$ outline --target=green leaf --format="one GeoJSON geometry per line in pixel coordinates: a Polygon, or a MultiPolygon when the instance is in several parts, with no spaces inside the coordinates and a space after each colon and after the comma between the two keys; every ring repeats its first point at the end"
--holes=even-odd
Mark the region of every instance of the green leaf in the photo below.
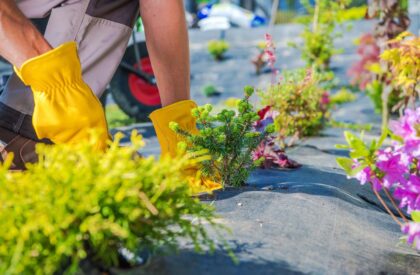
{"type": "Polygon", "coordinates": [[[353,177],[355,176],[367,166],[365,165],[361,165],[357,167],[352,169],[352,170],[349,174],[348,172],[348,176],[353,177]]]}
{"type": "Polygon", "coordinates": [[[387,138],[388,134],[390,134],[392,133],[388,130],[390,129],[384,129],[380,138],[377,144],[378,149],[380,147],[381,147],[386,138],[387,138]]]}
{"type": "Polygon", "coordinates": [[[353,134],[347,131],[344,134],[347,141],[353,151],[350,154],[351,158],[369,157],[370,153],[365,143],[360,138],[353,134]]]}
{"type": "Polygon", "coordinates": [[[336,143],[335,148],[340,149],[349,149],[349,146],[347,145],[341,144],[337,144],[336,143]]]}
{"type": "Polygon", "coordinates": [[[416,222],[420,223],[420,211],[413,211],[411,214],[411,218],[412,218],[414,222],[416,222]]]}
{"type": "Polygon", "coordinates": [[[376,140],[373,140],[370,145],[370,152],[373,153],[377,150],[378,146],[376,145],[378,144],[376,140]]]}
{"type": "Polygon", "coordinates": [[[351,174],[352,172],[354,163],[352,159],[349,158],[339,157],[336,159],[337,164],[344,169],[347,174],[351,174]]]}

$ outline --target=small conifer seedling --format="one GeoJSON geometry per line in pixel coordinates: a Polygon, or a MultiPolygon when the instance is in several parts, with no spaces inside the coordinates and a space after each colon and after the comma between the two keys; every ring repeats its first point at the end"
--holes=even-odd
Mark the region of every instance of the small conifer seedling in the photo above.
{"type": "Polygon", "coordinates": [[[223,109],[219,114],[211,115],[212,105],[208,104],[192,110],[192,115],[196,119],[199,130],[198,134],[193,134],[181,128],[177,123],[173,122],[170,125],[171,129],[180,135],[183,139],[182,143],[186,146],[188,151],[195,152],[206,148],[211,158],[202,162],[202,171],[203,175],[211,178],[216,181],[220,181],[225,186],[231,186],[238,187],[243,185],[252,170],[259,166],[264,159],[262,158],[255,160],[252,159],[252,153],[257,147],[269,134],[274,132],[274,125],[266,127],[265,132],[259,132],[255,130],[254,125],[259,118],[249,100],[254,91],[253,87],[248,86],[244,88],[245,96],[238,104],[235,110],[229,110],[223,109]]]}

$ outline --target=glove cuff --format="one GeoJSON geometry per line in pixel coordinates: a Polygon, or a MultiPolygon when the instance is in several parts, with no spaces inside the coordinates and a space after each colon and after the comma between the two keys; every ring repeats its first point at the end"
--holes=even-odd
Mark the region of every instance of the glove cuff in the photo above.
{"type": "Polygon", "coordinates": [[[179,127],[192,133],[197,133],[196,122],[195,118],[191,114],[191,110],[197,107],[197,105],[194,101],[190,100],[185,100],[170,105],[157,110],[153,112],[149,116],[153,123],[162,151],[162,155],[166,155],[168,153],[173,156],[177,155],[176,154],[176,148],[178,140],[176,133],[172,131],[169,127],[169,123],[173,121],[179,124],[179,127]]]}
{"type": "Polygon", "coordinates": [[[149,116],[152,121],[162,121],[162,123],[165,119],[168,123],[172,121],[178,122],[176,118],[179,117],[184,117],[190,115],[191,117],[191,111],[192,109],[197,107],[197,104],[192,100],[183,100],[167,106],[161,108],[157,110],[152,112],[149,116]]]}
{"type": "Polygon", "coordinates": [[[79,83],[82,81],[82,71],[80,62],[77,51],[77,44],[74,42],[67,42],[48,52],[34,58],[29,59],[22,65],[20,69],[15,67],[15,71],[26,86],[31,86],[33,90],[46,92],[51,89],[55,89],[79,83]]]}

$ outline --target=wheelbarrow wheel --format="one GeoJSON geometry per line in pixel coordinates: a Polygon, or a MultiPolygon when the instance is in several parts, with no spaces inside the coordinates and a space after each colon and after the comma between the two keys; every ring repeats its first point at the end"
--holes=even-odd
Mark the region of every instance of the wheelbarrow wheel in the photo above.
{"type": "MultiPolygon", "coordinates": [[[[157,86],[149,83],[133,73],[119,66],[110,84],[110,91],[114,100],[124,113],[140,122],[148,121],[149,114],[160,107],[161,103],[157,86]]],[[[139,62],[137,62],[133,45],[128,47],[124,56],[123,61],[137,69],[140,63],[142,71],[150,75],[154,75],[147,49],[145,42],[139,42],[138,46],[141,58],[139,62]]]]}

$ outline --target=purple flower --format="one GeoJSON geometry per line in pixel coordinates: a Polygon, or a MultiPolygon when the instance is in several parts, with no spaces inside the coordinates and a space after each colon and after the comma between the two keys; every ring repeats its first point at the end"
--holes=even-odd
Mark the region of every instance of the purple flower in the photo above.
{"type": "Polygon", "coordinates": [[[420,107],[415,110],[411,109],[406,109],[405,112],[404,116],[397,121],[390,121],[390,128],[396,135],[400,136],[405,140],[416,140],[420,139],[419,133],[418,133],[416,128],[420,123],[420,107]]]}
{"type": "Polygon", "coordinates": [[[407,212],[410,213],[416,210],[420,210],[420,177],[416,175],[410,175],[407,181],[403,184],[398,185],[394,193],[395,198],[400,199],[400,208],[407,207],[407,212]]]}
{"type": "Polygon", "coordinates": [[[372,171],[370,167],[366,167],[358,173],[356,174],[355,178],[360,181],[360,184],[363,185],[370,181],[372,173],[372,171]]]}
{"type": "Polygon", "coordinates": [[[401,155],[388,152],[384,151],[378,151],[378,160],[376,166],[384,173],[384,177],[382,178],[384,186],[389,189],[394,185],[405,181],[404,176],[409,172],[407,166],[402,164],[400,160],[401,160],[401,155]]]}
{"type": "Polygon", "coordinates": [[[415,158],[420,158],[420,139],[416,140],[407,140],[404,145],[401,149],[404,153],[409,155],[415,158]]]}
{"type": "MultiPolygon", "coordinates": [[[[365,167],[364,169],[359,172],[355,175],[355,178],[359,180],[361,185],[363,185],[367,183],[371,183],[374,190],[378,191],[382,189],[382,184],[380,180],[380,179],[377,178],[375,174],[370,167],[365,167]]],[[[355,168],[359,166],[358,162],[354,168],[355,168]]]]}
{"type": "Polygon", "coordinates": [[[411,245],[415,245],[416,250],[420,250],[420,223],[415,222],[411,222],[404,225],[403,224],[402,231],[403,233],[408,235],[407,242],[407,243],[411,245]]]}

